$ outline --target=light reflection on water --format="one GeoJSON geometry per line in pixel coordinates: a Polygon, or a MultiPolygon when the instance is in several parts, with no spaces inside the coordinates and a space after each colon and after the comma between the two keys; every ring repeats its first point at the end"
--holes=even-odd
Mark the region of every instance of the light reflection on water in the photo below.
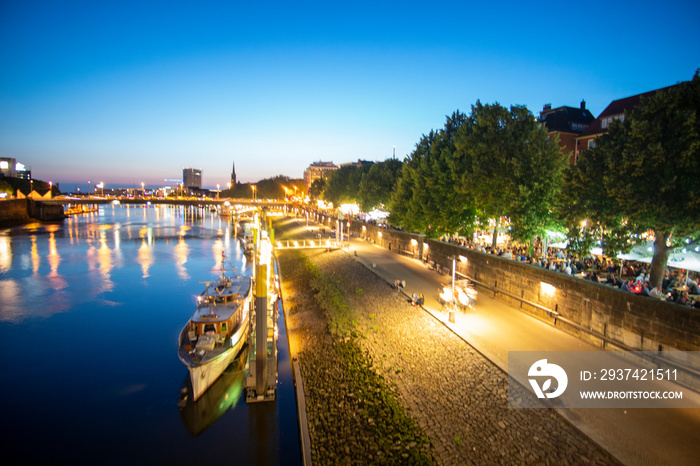
{"type": "MultiPolygon", "coordinates": [[[[55,462],[55,458],[80,458],[102,464],[187,463],[227,460],[243,464],[299,464],[298,432],[293,390],[287,354],[281,349],[278,402],[267,406],[249,406],[240,398],[240,374],[230,374],[235,383],[220,387],[224,408],[214,421],[207,417],[206,428],[187,426],[177,406],[187,370],[177,357],[177,337],[195,308],[196,296],[202,292],[201,281],[213,280],[220,272],[222,251],[240,275],[251,275],[233,225],[203,209],[175,207],[107,206],[94,213],[68,218],[62,225],[36,224],[0,231],[0,339],[5,357],[0,395],[6,408],[3,421],[12,428],[3,441],[30,462],[55,462]],[[262,434],[251,427],[264,423],[270,429],[262,434]],[[39,438],[43,448],[34,448],[39,438]],[[231,455],[236,450],[239,462],[231,455]]],[[[202,418],[208,411],[204,405],[190,406],[202,418]]]]}

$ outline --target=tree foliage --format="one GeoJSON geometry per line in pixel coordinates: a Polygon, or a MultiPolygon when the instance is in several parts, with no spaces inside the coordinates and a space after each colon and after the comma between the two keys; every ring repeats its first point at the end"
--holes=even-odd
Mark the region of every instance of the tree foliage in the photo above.
{"type": "Polygon", "coordinates": [[[323,193],[326,187],[326,182],[325,178],[321,177],[314,180],[310,185],[308,194],[310,198],[314,200],[323,198],[323,193]]]}
{"type": "Polygon", "coordinates": [[[402,165],[401,161],[394,159],[389,159],[374,164],[363,175],[360,182],[358,194],[359,205],[363,211],[367,212],[379,207],[384,207],[387,203],[400,175],[402,165]]]}
{"type": "Polygon", "coordinates": [[[450,165],[455,148],[454,138],[458,130],[466,122],[466,115],[457,111],[446,119],[445,127],[422,136],[415,149],[405,160],[400,179],[389,201],[390,221],[394,224],[411,230],[425,232],[427,236],[434,237],[442,234],[468,230],[473,225],[474,213],[471,202],[462,194],[455,190],[450,165]]]}
{"type": "Polygon", "coordinates": [[[595,146],[584,153],[577,164],[566,174],[567,186],[565,192],[566,207],[561,211],[573,234],[571,240],[589,244],[594,236],[602,238],[604,253],[614,257],[618,252],[630,250],[633,240],[652,230],[655,240],[655,250],[651,270],[651,286],[660,285],[670,248],[700,240],[700,78],[697,73],[693,80],[664,89],[641,101],[622,121],[613,122],[607,133],[597,138],[595,146]],[[586,219],[586,227],[579,226],[586,219]]]}
{"type": "MultiPolygon", "coordinates": [[[[456,190],[471,198],[482,219],[495,219],[494,231],[498,229],[501,217],[509,217],[511,224],[511,236],[522,241],[532,240],[537,235],[543,236],[547,228],[556,221],[551,209],[555,202],[562,183],[562,174],[566,161],[556,140],[550,140],[545,128],[539,126],[531,113],[524,106],[512,106],[508,109],[497,103],[484,105],[477,101],[472,110],[468,123],[462,126],[455,139],[456,150],[453,157],[452,169],[456,190]]],[[[497,237],[494,233],[493,246],[496,246],[497,237]]]]}

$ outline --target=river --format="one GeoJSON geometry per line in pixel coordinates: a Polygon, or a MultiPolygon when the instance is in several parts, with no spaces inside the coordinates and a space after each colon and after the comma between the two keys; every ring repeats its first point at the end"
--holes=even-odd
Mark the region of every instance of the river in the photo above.
{"type": "Polygon", "coordinates": [[[202,208],[163,206],[106,206],[100,206],[98,213],[70,217],[61,224],[33,224],[0,231],[0,349],[3,356],[0,392],[3,408],[2,446],[7,458],[18,457],[26,464],[84,463],[103,464],[301,464],[295,397],[283,313],[279,316],[279,382],[276,402],[245,404],[243,385],[243,354],[197,403],[181,400],[188,373],[176,354],[179,333],[196,308],[196,298],[203,290],[202,281],[213,280],[220,274],[218,264],[223,250],[239,275],[253,274],[231,223],[202,208]]]}

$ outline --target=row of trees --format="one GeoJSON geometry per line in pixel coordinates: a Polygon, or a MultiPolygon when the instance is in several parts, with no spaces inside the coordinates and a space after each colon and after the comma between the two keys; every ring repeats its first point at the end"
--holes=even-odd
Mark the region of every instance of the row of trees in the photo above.
{"type": "Polygon", "coordinates": [[[410,230],[423,232],[430,237],[457,232],[468,234],[478,227],[498,230],[501,217],[510,220],[510,234],[516,241],[532,243],[536,235],[544,239],[548,230],[566,232],[571,251],[585,253],[599,240],[607,256],[614,257],[620,252],[627,252],[644,233],[653,230],[656,248],[651,270],[651,285],[661,284],[670,248],[697,244],[700,239],[700,78],[697,73],[692,80],[658,92],[642,102],[621,121],[613,122],[608,133],[597,138],[595,147],[588,150],[574,166],[567,165],[568,154],[562,154],[558,143],[525,107],[475,103],[469,115],[457,111],[447,118],[444,127],[422,136],[412,152],[402,163],[392,159],[369,166],[344,166],[313,185],[310,193],[336,204],[357,201],[365,212],[383,204],[389,210],[391,224],[410,230]]]}
{"type": "Polygon", "coordinates": [[[255,183],[238,183],[230,188],[221,191],[221,197],[225,197],[247,199],[253,199],[254,197],[258,199],[284,199],[289,195],[294,194],[295,190],[300,194],[304,191],[305,187],[302,179],[293,179],[283,175],[279,175],[272,178],[263,179],[255,183]]]}

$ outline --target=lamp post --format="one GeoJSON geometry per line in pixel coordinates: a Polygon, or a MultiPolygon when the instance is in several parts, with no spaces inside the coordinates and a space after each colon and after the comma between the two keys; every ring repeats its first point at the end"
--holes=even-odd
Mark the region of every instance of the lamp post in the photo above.
{"type": "Polygon", "coordinates": [[[455,308],[456,304],[455,302],[456,298],[455,293],[456,266],[457,256],[452,255],[447,258],[453,260],[452,277],[452,294],[451,305],[449,309],[449,322],[455,323],[455,308]]]}
{"type": "Polygon", "coordinates": [[[142,197],[146,198],[145,197],[145,187],[144,182],[141,182],[142,192],[142,197]]]}
{"type": "Polygon", "coordinates": [[[221,185],[217,184],[217,201],[219,198],[220,186],[221,185]]]}
{"type": "Polygon", "coordinates": [[[253,200],[254,202],[256,198],[255,194],[256,190],[256,186],[255,185],[251,185],[253,200]]]}

